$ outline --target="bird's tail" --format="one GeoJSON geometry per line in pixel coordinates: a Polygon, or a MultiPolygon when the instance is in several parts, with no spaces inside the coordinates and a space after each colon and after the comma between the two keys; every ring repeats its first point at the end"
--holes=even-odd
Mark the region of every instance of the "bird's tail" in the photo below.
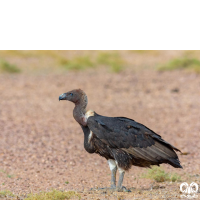
{"type": "Polygon", "coordinates": [[[182,168],[182,165],[181,167],[179,159],[175,151],[181,151],[179,150],[178,149],[173,147],[172,145],[160,142],[161,141],[155,141],[155,146],[157,153],[161,158],[162,161],[162,157],[165,161],[165,162],[171,165],[176,168],[182,168]]]}
{"type": "Polygon", "coordinates": [[[176,168],[183,168],[180,164],[180,162],[178,158],[177,159],[173,158],[169,158],[168,161],[169,159],[169,164],[176,168]]]}

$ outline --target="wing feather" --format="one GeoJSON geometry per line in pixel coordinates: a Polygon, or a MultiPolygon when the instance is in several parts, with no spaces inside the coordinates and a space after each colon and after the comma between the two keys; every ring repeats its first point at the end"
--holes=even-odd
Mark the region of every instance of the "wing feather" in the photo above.
{"type": "Polygon", "coordinates": [[[104,143],[110,147],[108,148],[116,149],[120,149],[129,154],[137,158],[145,160],[149,162],[158,163],[162,160],[162,161],[171,160],[172,163],[174,158],[176,163],[180,161],[175,160],[179,158],[177,156],[174,150],[179,150],[170,144],[162,139],[160,135],[157,134],[145,126],[130,119],[122,117],[106,117],[99,115],[95,113],[95,115],[88,118],[87,124],[90,130],[104,143]]]}

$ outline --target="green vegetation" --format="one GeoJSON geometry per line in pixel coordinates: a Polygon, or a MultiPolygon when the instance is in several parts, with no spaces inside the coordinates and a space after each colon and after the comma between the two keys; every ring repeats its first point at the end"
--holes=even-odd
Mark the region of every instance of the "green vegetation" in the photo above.
{"type": "Polygon", "coordinates": [[[179,175],[175,173],[171,174],[164,171],[165,170],[160,167],[154,166],[152,168],[147,171],[147,173],[142,175],[142,178],[146,178],[153,179],[157,182],[161,182],[170,181],[174,182],[176,181],[180,181],[181,179],[179,175]]]}
{"type": "Polygon", "coordinates": [[[198,59],[186,58],[183,58],[179,59],[174,59],[164,65],[160,66],[159,69],[161,71],[170,70],[181,69],[185,69],[189,71],[193,71],[198,72],[200,73],[200,61],[198,59]]]}
{"type": "Polygon", "coordinates": [[[4,175],[5,173],[8,178],[13,178],[15,176],[10,174],[9,174],[4,170],[0,170],[0,172],[4,173],[4,175]]]}
{"type": "Polygon", "coordinates": [[[49,192],[41,192],[37,194],[29,194],[27,198],[23,199],[26,200],[65,200],[69,199],[73,197],[77,197],[79,199],[82,197],[77,193],[73,191],[67,191],[67,192],[65,191],[53,190],[49,192]]]}
{"type": "Polygon", "coordinates": [[[7,174],[8,179],[9,178],[13,178],[14,176],[10,174],[7,174]]]}
{"type": "Polygon", "coordinates": [[[123,69],[124,61],[118,51],[95,51],[87,52],[87,53],[83,51],[76,51],[77,55],[76,53],[75,57],[72,51],[50,51],[44,50],[42,51],[2,51],[0,52],[0,56],[4,59],[0,64],[0,71],[4,72],[13,73],[19,73],[21,70],[16,66],[8,62],[9,58],[21,58],[22,62],[21,67],[23,68],[25,67],[24,62],[28,62],[30,63],[30,67],[29,69],[33,68],[39,70],[42,68],[37,66],[36,66],[35,62],[41,63],[45,63],[47,60],[47,63],[52,63],[52,69],[57,67],[56,66],[62,67],[67,70],[74,70],[76,71],[81,70],[85,70],[89,68],[95,68],[102,65],[109,68],[113,72],[119,72],[123,69]],[[34,62],[32,63],[33,58],[35,58],[34,62]]]}
{"type": "Polygon", "coordinates": [[[177,182],[175,181],[180,182],[181,181],[181,177],[177,174],[175,173],[171,175],[170,178],[172,182],[177,182]]]}
{"type": "Polygon", "coordinates": [[[0,69],[2,72],[13,73],[18,73],[22,71],[18,68],[18,67],[14,65],[9,63],[10,62],[4,61],[0,61],[0,69]]]}
{"type": "Polygon", "coordinates": [[[76,57],[73,59],[69,60],[63,59],[60,61],[61,65],[62,65],[68,70],[83,70],[89,68],[94,67],[94,64],[88,56],[84,56],[86,57],[76,57]]]}
{"type": "Polygon", "coordinates": [[[68,180],[67,182],[66,180],[65,184],[69,184],[68,180]]]}
{"type": "Polygon", "coordinates": [[[158,50],[131,50],[131,52],[139,54],[145,54],[148,55],[146,54],[153,55],[159,55],[160,51],[158,50]]]}
{"type": "Polygon", "coordinates": [[[110,54],[112,53],[100,53],[97,58],[98,65],[99,64],[101,64],[111,67],[111,69],[113,72],[117,72],[116,73],[121,71],[123,67],[124,62],[123,61],[120,56],[116,53],[110,54]]]}
{"type": "Polygon", "coordinates": [[[15,196],[11,191],[7,190],[2,190],[4,191],[0,191],[0,198],[7,197],[14,197],[15,196]]]}
{"type": "Polygon", "coordinates": [[[63,66],[68,70],[84,70],[88,68],[96,67],[100,65],[104,65],[110,67],[112,72],[119,72],[122,70],[123,64],[124,63],[118,54],[114,53],[100,53],[97,57],[96,61],[91,60],[89,56],[76,57],[70,60],[68,60],[64,58],[60,58],[59,63],[63,66]]]}
{"type": "MultiPolygon", "coordinates": [[[[122,71],[125,64],[139,68],[141,65],[142,69],[144,65],[143,61],[143,57],[149,59],[153,56],[156,61],[152,64],[145,64],[145,69],[151,65],[155,67],[157,62],[158,64],[162,58],[169,54],[165,51],[149,50],[142,50],[120,51],[59,51],[55,50],[53,51],[49,50],[37,51],[17,51],[14,50],[10,51],[0,51],[0,72],[14,73],[18,73],[22,71],[31,73],[35,71],[52,71],[56,72],[56,70],[63,72],[61,68],[68,70],[85,70],[91,68],[95,68],[105,66],[113,72],[118,72],[122,71]],[[10,63],[13,58],[20,62],[20,68],[14,64],[10,63]],[[131,57],[133,53],[133,57],[136,58],[137,62],[140,63],[135,66],[135,61],[131,57]],[[27,69],[27,65],[29,66],[27,69]]],[[[200,72],[200,51],[179,51],[174,54],[171,57],[177,56],[177,59],[173,59],[169,62],[159,65],[157,69],[161,71],[168,70],[182,69],[190,71],[200,72]]]]}

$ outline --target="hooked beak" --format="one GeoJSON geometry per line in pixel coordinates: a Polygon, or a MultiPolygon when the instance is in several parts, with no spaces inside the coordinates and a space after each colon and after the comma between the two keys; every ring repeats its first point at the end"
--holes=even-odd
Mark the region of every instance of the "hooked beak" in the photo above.
{"type": "Polygon", "coordinates": [[[66,100],[66,93],[64,93],[59,96],[59,101],[62,100],[66,100]]]}

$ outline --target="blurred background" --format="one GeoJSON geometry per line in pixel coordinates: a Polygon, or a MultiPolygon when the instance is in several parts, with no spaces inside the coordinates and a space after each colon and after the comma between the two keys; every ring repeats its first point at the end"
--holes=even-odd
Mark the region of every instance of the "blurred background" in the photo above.
{"type": "MultiPolygon", "coordinates": [[[[110,171],[105,160],[97,155],[91,155],[85,152],[83,145],[83,134],[81,129],[74,119],[72,113],[74,105],[70,102],[58,101],[59,94],[81,87],[86,93],[89,100],[88,109],[92,109],[103,116],[123,116],[131,118],[145,125],[159,134],[166,140],[181,150],[184,155],[179,155],[183,170],[178,170],[163,164],[165,170],[170,173],[175,172],[180,176],[182,181],[199,181],[200,161],[200,136],[200,51],[134,51],[0,51],[0,164],[0,189],[8,189],[16,193],[27,193],[51,188],[81,190],[95,186],[99,187],[109,185],[110,171]]],[[[125,175],[124,186],[140,188],[147,187],[150,182],[141,178],[140,174],[144,173],[146,169],[134,167],[125,175]]],[[[169,184],[168,188],[177,186],[169,184]]]]}
{"type": "Polygon", "coordinates": [[[187,71],[199,72],[200,61],[199,63],[200,56],[200,51],[158,51],[144,50],[122,51],[16,51],[0,51],[0,67],[1,73],[5,73],[34,74],[63,73],[67,73],[68,71],[75,70],[79,71],[93,69],[97,70],[100,68],[107,68],[109,72],[119,73],[120,72],[127,69],[138,70],[144,69],[149,70],[155,70],[162,71],[167,70],[184,69],[187,71]]]}

